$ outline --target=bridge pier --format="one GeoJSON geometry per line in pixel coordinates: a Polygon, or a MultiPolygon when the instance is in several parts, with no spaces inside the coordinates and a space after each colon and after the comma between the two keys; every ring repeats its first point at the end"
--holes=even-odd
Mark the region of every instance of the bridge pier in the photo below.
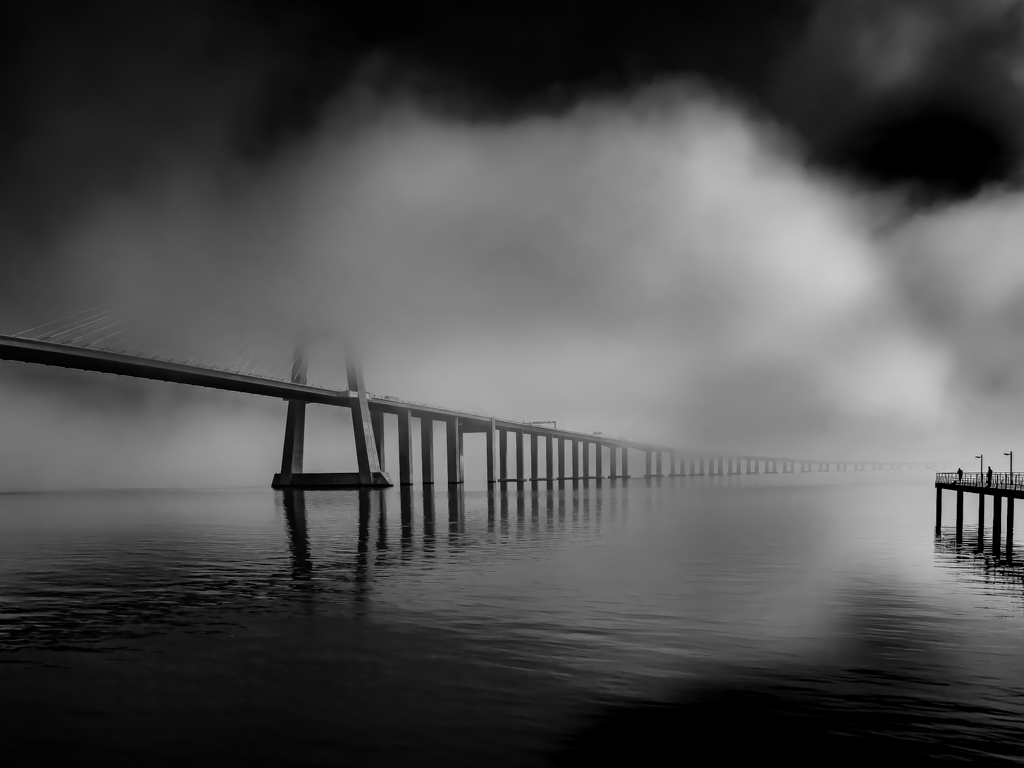
{"type": "Polygon", "coordinates": [[[530,434],[531,458],[531,473],[530,477],[531,481],[536,482],[538,479],[538,467],[539,463],[538,458],[538,436],[535,432],[530,434]]]}
{"type": "Polygon", "coordinates": [[[499,479],[503,482],[507,482],[508,478],[507,457],[508,443],[508,430],[500,429],[499,432],[499,479]]]}
{"type": "Polygon", "coordinates": [[[582,440],[582,447],[583,471],[583,480],[590,480],[590,442],[586,440],[582,440]]]}
{"type": "Polygon", "coordinates": [[[432,485],[434,482],[434,451],[433,428],[433,421],[429,416],[420,416],[422,481],[423,485],[432,485]]]}
{"type": "MultiPolygon", "coordinates": [[[[963,491],[957,491],[956,496],[956,535],[958,543],[962,540],[963,522],[963,491]]],[[[1010,504],[1012,510],[1012,498],[1010,504]]]]}
{"type": "Polygon", "coordinates": [[[558,478],[561,482],[567,479],[565,475],[565,458],[566,438],[558,438],[557,441],[558,460],[557,464],[558,478]]]}
{"type": "Polygon", "coordinates": [[[622,446],[622,479],[629,479],[630,475],[629,470],[629,448],[626,446],[622,446]]]}
{"type": "Polygon", "coordinates": [[[516,440],[517,480],[517,482],[523,482],[525,479],[524,454],[524,432],[521,430],[515,430],[516,440]]]}
{"type": "Polygon", "coordinates": [[[448,484],[462,484],[464,480],[464,475],[462,441],[463,435],[459,417],[453,417],[446,420],[447,444],[447,454],[448,484]]]}
{"type": "Polygon", "coordinates": [[[550,483],[554,477],[553,435],[547,433],[545,446],[546,450],[545,462],[546,470],[546,481],[550,483]]]}
{"type": "Polygon", "coordinates": [[[612,479],[618,478],[618,448],[614,445],[609,445],[610,475],[608,476],[612,479]]]}
{"type": "Polygon", "coordinates": [[[600,442],[595,442],[596,477],[600,481],[603,477],[603,446],[600,442]]]}
{"type": "Polygon", "coordinates": [[[412,427],[412,415],[411,410],[401,410],[398,415],[399,463],[400,485],[413,485],[413,479],[411,439],[412,427]]]}
{"type": "Polygon", "coordinates": [[[663,468],[662,464],[663,458],[663,453],[660,449],[656,453],[656,473],[659,478],[663,476],[663,468]]]}
{"type": "Polygon", "coordinates": [[[652,451],[649,450],[645,452],[646,457],[645,460],[645,477],[652,477],[652,451]]]}
{"type": "MultiPolygon", "coordinates": [[[[350,409],[358,464],[358,473],[345,472],[333,473],[307,473],[302,471],[305,413],[305,403],[289,400],[289,404],[282,462],[282,471],[274,476],[271,487],[278,489],[299,488],[330,488],[383,487],[392,485],[390,478],[382,468],[380,461],[383,445],[383,428],[380,429],[381,439],[379,445],[374,433],[373,423],[377,418],[371,412],[360,370],[350,357],[346,362],[349,390],[356,393],[356,401],[350,409]]],[[[305,384],[305,364],[298,354],[292,368],[292,384],[305,384]]]]}
{"type": "Polygon", "coordinates": [[[384,411],[378,408],[370,408],[372,429],[379,463],[381,471],[385,471],[385,448],[384,425],[384,411]]]}
{"type": "Polygon", "coordinates": [[[486,440],[487,483],[492,484],[496,482],[498,478],[498,470],[497,461],[499,448],[497,444],[498,439],[495,419],[491,418],[488,423],[485,434],[486,440]]]}

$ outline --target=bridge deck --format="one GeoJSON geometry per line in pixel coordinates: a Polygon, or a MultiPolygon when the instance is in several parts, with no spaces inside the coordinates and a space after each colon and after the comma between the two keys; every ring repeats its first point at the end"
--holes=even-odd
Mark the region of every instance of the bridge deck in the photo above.
{"type": "MultiPolygon", "coordinates": [[[[358,406],[356,393],[346,390],[335,390],[256,376],[168,361],[145,358],[119,353],[0,335],[0,360],[6,360],[161,381],[282,399],[350,408],[358,406]]],[[[490,426],[490,417],[438,407],[381,397],[369,396],[372,407],[391,413],[411,412],[417,418],[432,418],[439,421],[458,417],[466,432],[483,431],[490,426]]],[[[656,445],[637,443],[623,439],[564,430],[497,418],[494,425],[500,429],[557,438],[582,440],[644,451],[671,451],[676,449],[656,445]]]]}
{"type": "MultiPolygon", "coordinates": [[[[336,390],[230,371],[39,340],[0,335],[0,360],[13,361],[161,381],[302,402],[349,408],[358,407],[357,393],[347,390],[336,390]]],[[[573,431],[505,419],[494,419],[494,426],[501,430],[566,440],[576,440],[610,447],[627,448],[643,452],[673,453],[688,459],[721,459],[726,455],[719,452],[713,453],[631,441],[626,439],[573,431]]],[[[492,420],[487,416],[389,398],[368,395],[369,404],[376,410],[394,414],[411,413],[414,417],[443,421],[458,418],[464,432],[483,432],[490,428],[492,420]]],[[[881,469],[885,465],[902,468],[906,464],[813,460],[744,454],[740,458],[753,462],[776,462],[797,465],[809,465],[881,469]]],[[[744,474],[740,472],[726,472],[721,470],[713,474],[744,474]]]]}

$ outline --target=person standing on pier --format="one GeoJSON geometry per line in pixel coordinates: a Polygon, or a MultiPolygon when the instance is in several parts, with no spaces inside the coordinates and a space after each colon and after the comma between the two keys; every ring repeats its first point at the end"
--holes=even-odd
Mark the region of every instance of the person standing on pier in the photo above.
{"type": "Polygon", "coordinates": [[[987,470],[986,477],[986,487],[992,487],[992,469],[990,465],[987,470]]]}

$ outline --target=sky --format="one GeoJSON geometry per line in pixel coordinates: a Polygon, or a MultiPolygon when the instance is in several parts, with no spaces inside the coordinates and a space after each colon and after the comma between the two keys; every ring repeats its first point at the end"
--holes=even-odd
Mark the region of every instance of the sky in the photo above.
{"type": "MultiPolygon", "coordinates": [[[[14,332],[103,302],[119,308],[155,350],[230,349],[240,335],[279,351],[305,345],[313,381],[343,386],[344,348],[356,345],[369,391],[524,420],[556,419],[560,426],[692,449],[835,460],[944,460],[972,466],[979,451],[994,457],[1020,446],[1024,265],[1018,255],[1024,203],[1018,184],[1024,107],[1024,7],[1009,0],[824,0],[729,2],[601,9],[575,2],[476,6],[428,3],[359,12],[320,3],[36,3],[5,8],[0,117],[0,234],[6,279],[0,283],[0,332],[14,332]]],[[[266,485],[279,460],[285,404],[223,393],[5,363],[0,366],[0,489],[266,485]]],[[[309,417],[307,467],[322,471],[352,468],[348,414],[313,407],[309,417]]]]}

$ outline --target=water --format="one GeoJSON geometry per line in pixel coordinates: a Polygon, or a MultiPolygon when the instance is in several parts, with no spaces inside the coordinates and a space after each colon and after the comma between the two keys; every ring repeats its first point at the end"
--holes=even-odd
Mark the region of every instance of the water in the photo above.
{"type": "Polygon", "coordinates": [[[892,471],[749,478],[681,478],[498,489],[470,485],[460,491],[309,492],[288,495],[267,490],[118,492],[0,495],[0,733],[6,748],[54,762],[153,765],[242,760],[285,765],[389,764],[504,765],[589,764],[596,758],[652,759],[669,747],[693,755],[713,747],[716,760],[767,759],[777,752],[791,762],[903,756],[1012,763],[1024,750],[1024,570],[977,550],[977,511],[969,497],[962,545],[954,540],[952,495],[938,537],[934,529],[934,495],[929,474],[892,471]]]}

